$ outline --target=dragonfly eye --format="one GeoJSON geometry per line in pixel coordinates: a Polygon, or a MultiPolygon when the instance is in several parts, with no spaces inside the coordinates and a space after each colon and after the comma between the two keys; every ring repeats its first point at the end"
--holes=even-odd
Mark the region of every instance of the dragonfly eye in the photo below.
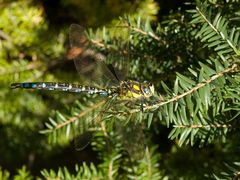
{"type": "Polygon", "coordinates": [[[144,93],[149,94],[150,92],[149,88],[145,87],[144,89],[144,93]]]}

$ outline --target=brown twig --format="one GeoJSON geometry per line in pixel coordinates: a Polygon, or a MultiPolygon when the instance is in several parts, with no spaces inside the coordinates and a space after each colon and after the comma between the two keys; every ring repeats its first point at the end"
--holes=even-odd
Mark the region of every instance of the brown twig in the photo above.
{"type": "Polygon", "coordinates": [[[190,125],[174,125],[175,128],[193,128],[191,129],[200,128],[211,128],[209,127],[214,128],[226,128],[233,127],[229,124],[217,124],[203,125],[194,124],[190,125]]]}
{"type": "Polygon", "coordinates": [[[1,30],[0,31],[0,38],[1,38],[7,41],[11,41],[11,37],[5,33],[1,30]]]}
{"type": "Polygon", "coordinates": [[[68,120],[62,123],[57,125],[55,128],[55,130],[59,129],[71,123],[72,123],[80,118],[84,116],[95,109],[96,109],[102,106],[106,101],[104,100],[102,101],[98,102],[100,103],[95,104],[92,106],[91,106],[86,110],[80,113],[76,116],[72,117],[68,120]]]}
{"type": "Polygon", "coordinates": [[[134,31],[142,34],[147,36],[148,35],[154,39],[158,41],[162,40],[160,38],[160,37],[157,36],[153,34],[151,34],[142,30],[142,29],[130,26],[130,29],[134,31]]]}
{"type": "MultiPolygon", "coordinates": [[[[199,83],[193,88],[188,91],[187,91],[172,98],[166,101],[158,101],[160,102],[153,105],[146,106],[145,105],[144,110],[151,110],[149,109],[157,108],[166,104],[168,104],[172,102],[177,101],[182,98],[183,98],[188,95],[193,93],[199,89],[209,84],[218,78],[222,76],[226,73],[233,71],[234,69],[238,67],[238,65],[237,64],[233,64],[231,67],[227,68],[224,70],[214,75],[204,82],[199,83]]],[[[130,112],[132,113],[139,112],[139,110],[134,110],[130,112]]]]}

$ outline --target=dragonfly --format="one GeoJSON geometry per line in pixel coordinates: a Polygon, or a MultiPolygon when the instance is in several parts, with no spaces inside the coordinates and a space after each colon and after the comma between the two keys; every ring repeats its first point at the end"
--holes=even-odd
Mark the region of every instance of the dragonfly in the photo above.
{"type": "MultiPolygon", "coordinates": [[[[112,98],[116,98],[126,100],[140,100],[144,104],[144,100],[149,98],[154,95],[154,85],[150,82],[140,82],[132,80],[122,80],[117,76],[117,72],[112,68],[108,66],[105,62],[105,58],[102,54],[94,52],[91,47],[92,45],[91,41],[88,39],[85,33],[85,29],[81,26],[77,24],[72,24],[70,27],[70,39],[71,49],[73,53],[74,62],[77,69],[81,76],[86,76],[83,78],[87,79],[97,78],[103,80],[107,84],[111,84],[111,87],[105,88],[99,88],[95,86],[89,86],[76,84],[72,83],[54,82],[34,82],[12,83],[10,88],[36,89],[42,90],[59,91],[65,91],[77,93],[87,93],[91,95],[96,94],[106,97],[112,98]]],[[[94,79],[90,82],[96,81],[94,79]]]]}
{"type": "Polygon", "coordinates": [[[142,111],[147,100],[154,96],[154,85],[150,82],[145,81],[141,82],[133,80],[125,80],[117,68],[114,67],[113,64],[107,64],[106,56],[101,53],[97,52],[95,48],[96,44],[88,38],[86,33],[85,28],[77,24],[72,24],[70,27],[70,33],[69,37],[70,43],[70,53],[71,57],[74,61],[77,70],[82,78],[84,82],[80,84],[64,82],[32,82],[12,83],[10,88],[33,89],[41,90],[58,91],[63,91],[75,93],[86,93],[90,95],[98,95],[108,99],[111,102],[118,100],[126,102],[137,102],[140,106],[142,111]]]}

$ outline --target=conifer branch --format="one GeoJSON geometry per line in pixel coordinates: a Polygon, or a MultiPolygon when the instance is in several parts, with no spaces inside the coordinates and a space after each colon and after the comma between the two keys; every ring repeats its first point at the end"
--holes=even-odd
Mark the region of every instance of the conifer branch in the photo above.
{"type": "Polygon", "coordinates": [[[225,34],[220,31],[215,27],[216,26],[217,26],[218,23],[221,23],[219,22],[214,26],[214,24],[208,20],[207,16],[203,13],[199,7],[196,7],[197,12],[201,15],[204,20],[216,33],[222,37],[222,40],[226,42],[233,50],[236,54],[236,55],[240,55],[240,52],[239,51],[225,35],[225,34]]]}
{"type": "Polygon", "coordinates": [[[108,168],[108,179],[111,180],[113,179],[113,173],[114,175],[113,168],[113,164],[114,160],[112,159],[111,158],[108,168]]]}
{"type": "Polygon", "coordinates": [[[146,154],[147,163],[148,171],[148,179],[152,179],[152,167],[151,156],[151,152],[150,154],[149,150],[147,146],[145,153],[146,151],[145,155],[146,154]]]}
{"type": "Polygon", "coordinates": [[[105,47],[106,49],[106,45],[103,43],[100,42],[102,41],[92,39],[90,41],[94,44],[99,47],[105,47]]]}
{"type": "Polygon", "coordinates": [[[186,125],[180,124],[182,125],[175,125],[172,127],[179,128],[193,128],[191,129],[200,128],[230,128],[233,126],[229,124],[216,124],[202,125],[196,124],[186,125]]]}
{"type": "MultiPolygon", "coordinates": [[[[149,105],[144,107],[144,110],[148,110],[162,106],[166,104],[168,104],[172,102],[177,101],[182,98],[186,97],[188,95],[193,93],[203,87],[206,86],[206,85],[211,83],[218,78],[229,72],[234,71],[234,69],[235,69],[240,65],[236,64],[233,64],[231,67],[227,68],[224,70],[214,75],[210,78],[204,82],[201,82],[197,84],[198,85],[194,87],[188,91],[187,91],[172,98],[166,101],[164,101],[157,103],[153,105],[149,105]]],[[[135,111],[137,110],[133,111],[133,112],[137,112],[135,111]]]]}
{"type": "Polygon", "coordinates": [[[93,105],[94,106],[91,106],[84,111],[83,111],[76,116],[72,117],[65,122],[62,123],[57,125],[55,128],[55,130],[60,129],[66,126],[67,125],[72,123],[82,117],[86,115],[90,112],[102,106],[106,101],[104,100],[99,102],[98,103],[93,105]]]}
{"type": "Polygon", "coordinates": [[[152,33],[148,33],[148,32],[142,30],[142,29],[131,26],[129,26],[130,29],[143,35],[152,37],[154,39],[158,41],[162,40],[161,39],[161,38],[157,36],[152,33]]]}

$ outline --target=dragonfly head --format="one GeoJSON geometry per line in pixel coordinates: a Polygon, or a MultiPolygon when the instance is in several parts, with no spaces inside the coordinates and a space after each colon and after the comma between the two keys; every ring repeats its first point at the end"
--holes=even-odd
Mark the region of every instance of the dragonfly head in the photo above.
{"type": "Polygon", "coordinates": [[[149,97],[153,96],[154,94],[154,86],[151,82],[147,82],[145,81],[142,85],[141,89],[142,89],[144,96],[149,97]]]}

